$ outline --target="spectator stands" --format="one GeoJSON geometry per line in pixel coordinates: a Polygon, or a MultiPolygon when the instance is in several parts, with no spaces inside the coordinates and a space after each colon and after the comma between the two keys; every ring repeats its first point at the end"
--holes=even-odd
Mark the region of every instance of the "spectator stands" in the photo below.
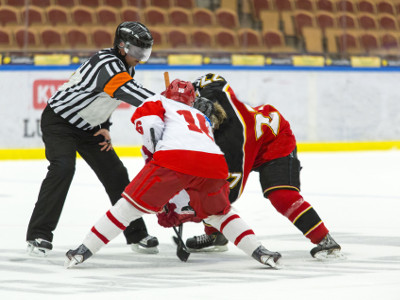
{"type": "Polygon", "coordinates": [[[181,50],[187,53],[207,50],[216,52],[253,53],[312,53],[335,55],[344,55],[348,53],[390,55],[399,50],[400,0],[202,0],[31,0],[27,7],[24,0],[0,0],[0,21],[2,28],[0,32],[0,52],[32,52],[96,50],[100,47],[108,47],[112,45],[113,32],[121,21],[135,20],[145,23],[155,35],[154,51],[175,52],[181,50]]]}

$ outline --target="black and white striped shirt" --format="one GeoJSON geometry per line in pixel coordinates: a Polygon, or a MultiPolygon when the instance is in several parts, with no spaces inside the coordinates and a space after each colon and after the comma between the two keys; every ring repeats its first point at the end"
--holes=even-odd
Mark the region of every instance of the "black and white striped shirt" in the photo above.
{"type": "Polygon", "coordinates": [[[99,51],[77,69],[66,83],[49,99],[48,103],[55,113],[63,118],[76,127],[85,130],[92,129],[108,121],[112,113],[122,101],[126,102],[137,107],[146,99],[155,94],[144,88],[133,79],[135,71],[133,67],[128,66],[117,50],[111,48],[99,51]]]}

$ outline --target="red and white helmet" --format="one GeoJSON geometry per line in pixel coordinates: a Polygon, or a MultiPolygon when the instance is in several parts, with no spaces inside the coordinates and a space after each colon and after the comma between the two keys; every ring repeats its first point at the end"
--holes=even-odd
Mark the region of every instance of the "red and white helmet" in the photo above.
{"type": "Polygon", "coordinates": [[[165,91],[162,93],[165,97],[176,101],[181,102],[190,106],[193,106],[195,99],[195,93],[194,88],[191,82],[189,81],[183,81],[179,79],[174,79],[176,80],[172,81],[165,91]]]}

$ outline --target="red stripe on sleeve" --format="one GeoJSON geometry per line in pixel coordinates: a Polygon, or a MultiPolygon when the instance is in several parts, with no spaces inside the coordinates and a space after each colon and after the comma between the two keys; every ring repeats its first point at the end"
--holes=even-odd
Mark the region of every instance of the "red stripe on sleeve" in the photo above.
{"type": "Polygon", "coordinates": [[[237,218],[238,218],[240,217],[236,214],[234,215],[233,215],[228,218],[222,223],[220,228],[220,232],[222,232],[226,225],[233,220],[237,218]]]}
{"type": "Polygon", "coordinates": [[[107,211],[106,215],[112,223],[118,227],[119,229],[124,230],[126,229],[126,226],[125,226],[120,222],[112,215],[110,211],[107,211]]]}
{"type": "Polygon", "coordinates": [[[109,240],[107,238],[97,231],[97,229],[93,226],[91,230],[104,244],[108,244],[109,240]]]}
{"type": "Polygon", "coordinates": [[[138,119],[145,116],[156,116],[160,117],[164,122],[164,118],[165,110],[160,100],[156,101],[149,101],[145,102],[140,106],[136,109],[131,119],[132,124],[133,123],[138,119]]]}
{"type": "Polygon", "coordinates": [[[237,246],[244,237],[250,235],[254,235],[254,234],[253,230],[250,229],[246,231],[239,235],[235,240],[234,245],[237,246]]]}

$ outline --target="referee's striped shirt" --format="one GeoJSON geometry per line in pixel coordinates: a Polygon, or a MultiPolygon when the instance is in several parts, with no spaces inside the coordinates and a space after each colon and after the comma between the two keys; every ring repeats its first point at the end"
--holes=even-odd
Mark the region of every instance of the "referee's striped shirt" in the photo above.
{"type": "Polygon", "coordinates": [[[146,99],[155,94],[144,88],[133,79],[135,69],[126,64],[122,56],[114,49],[110,48],[99,51],[79,67],[65,84],[49,99],[48,103],[55,113],[63,118],[76,127],[84,130],[93,129],[107,123],[112,113],[122,101],[126,102],[137,107],[146,99]]]}

